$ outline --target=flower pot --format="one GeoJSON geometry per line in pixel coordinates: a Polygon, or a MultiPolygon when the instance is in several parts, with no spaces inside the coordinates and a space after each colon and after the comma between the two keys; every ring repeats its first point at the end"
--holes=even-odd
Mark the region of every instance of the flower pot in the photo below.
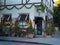
{"type": "Polygon", "coordinates": [[[56,34],[52,34],[52,37],[56,36],[54,35],[56,34]]]}
{"type": "Polygon", "coordinates": [[[29,38],[33,38],[34,36],[34,34],[28,34],[27,37],[29,38]]]}
{"type": "Polygon", "coordinates": [[[29,36],[25,35],[25,39],[26,38],[29,36]]]}
{"type": "Polygon", "coordinates": [[[48,38],[49,38],[53,37],[50,35],[45,36],[48,38]]]}
{"type": "Polygon", "coordinates": [[[46,37],[47,35],[45,32],[43,36],[46,37]]]}

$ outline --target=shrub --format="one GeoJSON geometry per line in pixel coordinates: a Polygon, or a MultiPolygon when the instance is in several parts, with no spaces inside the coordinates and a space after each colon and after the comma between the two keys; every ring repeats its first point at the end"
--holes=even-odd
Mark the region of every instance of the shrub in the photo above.
{"type": "Polygon", "coordinates": [[[30,34],[34,34],[34,30],[32,26],[32,22],[30,20],[30,25],[27,29],[27,33],[30,34]]]}

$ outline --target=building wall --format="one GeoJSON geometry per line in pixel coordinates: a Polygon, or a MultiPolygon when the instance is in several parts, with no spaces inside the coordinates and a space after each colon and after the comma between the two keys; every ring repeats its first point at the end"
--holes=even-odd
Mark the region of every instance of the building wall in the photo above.
{"type": "Polygon", "coordinates": [[[33,6],[31,9],[26,9],[24,6],[23,8],[19,10],[15,9],[15,8],[11,10],[7,10],[7,9],[2,10],[2,14],[12,14],[13,19],[14,18],[16,18],[20,15],[18,14],[25,13],[29,13],[30,16],[31,14],[30,19],[32,17],[33,18],[35,14],[35,12],[36,8],[35,10],[33,6]]]}
{"type": "Polygon", "coordinates": [[[50,9],[53,13],[53,1],[51,0],[43,0],[44,4],[48,7],[49,11],[50,9]]]}
{"type": "Polygon", "coordinates": [[[32,20],[33,25],[34,27],[34,21],[33,23],[34,17],[34,16],[38,14],[35,7],[34,6],[30,9],[26,9],[24,6],[22,9],[18,10],[14,8],[15,9],[9,10],[5,9],[1,11],[2,16],[4,14],[11,14],[12,15],[12,19],[15,20],[15,17],[16,19],[19,15],[20,14],[24,13],[28,13],[31,20],[32,20]]]}
{"type": "MultiPolygon", "coordinates": [[[[5,9],[1,11],[2,16],[4,14],[12,14],[12,18],[14,19],[18,17],[20,13],[21,14],[24,13],[28,13],[31,20],[32,20],[33,26],[34,28],[34,22],[33,21],[35,16],[42,17],[44,20],[42,22],[42,26],[43,30],[45,27],[45,17],[47,14],[47,10],[45,9],[43,13],[40,9],[38,13],[35,7],[36,6],[31,7],[33,8],[27,9],[24,7],[23,8],[18,10],[15,8],[14,8],[11,10],[9,10],[5,9]],[[39,15],[39,13],[40,13],[40,14],[39,15]]],[[[47,0],[43,0],[43,3],[47,6],[49,10],[53,11],[53,5],[52,0],[47,0]],[[51,8],[50,5],[50,3],[51,4],[51,8]],[[51,3],[49,2],[51,1],[51,3]]],[[[11,2],[11,0],[7,0],[7,5],[11,4],[15,4],[13,3],[17,4],[21,3],[21,0],[17,0],[16,2],[16,0],[12,0],[11,2]]],[[[34,2],[33,3],[37,2],[41,2],[41,0],[37,1],[38,0],[31,1],[33,0],[30,0],[28,3],[34,2]]],[[[51,14],[48,12],[49,19],[50,18],[52,18],[51,14]]],[[[27,3],[25,1],[27,0],[24,0],[23,3],[27,3]]],[[[27,7],[32,5],[26,5],[27,7]]],[[[22,6],[20,5],[21,6],[16,6],[18,7],[22,6]]],[[[9,8],[10,8],[10,7],[9,6],[9,8]]]]}
{"type": "MultiPolygon", "coordinates": [[[[30,16],[31,14],[30,19],[32,17],[33,18],[35,16],[39,15],[39,14],[36,10],[34,6],[30,9],[26,9],[25,7],[19,10],[15,9],[15,8],[11,10],[7,10],[7,9],[2,10],[2,14],[7,13],[11,13],[13,18],[18,17],[19,13],[29,13],[30,16]]],[[[50,10],[53,12],[53,4],[52,0],[43,0],[43,2],[48,8],[50,10]],[[51,5],[51,6],[50,7],[50,5],[51,5]]],[[[15,4],[22,4],[22,0],[16,0],[18,1],[14,0],[10,1],[12,0],[6,0],[6,5],[8,5],[12,4],[10,5],[15,4]]],[[[30,3],[34,3],[41,2],[41,0],[33,0],[35,1],[33,1],[31,0],[27,2],[30,3]]],[[[40,16],[43,17],[46,15],[43,15],[47,13],[45,12],[41,12],[40,10],[40,16]]],[[[23,0],[23,4],[27,3],[26,2],[26,0],[23,0]]],[[[5,2],[3,0],[0,1],[5,2]]],[[[18,6],[16,7],[21,7],[19,6],[18,6]]],[[[11,5],[11,7],[12,7],[12,6],[11,5]]]]}

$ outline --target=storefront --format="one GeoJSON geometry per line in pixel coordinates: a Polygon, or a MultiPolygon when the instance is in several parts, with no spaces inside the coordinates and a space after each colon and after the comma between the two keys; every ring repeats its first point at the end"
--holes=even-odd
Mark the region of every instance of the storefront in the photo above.
{"type": "MultiPolygon", "coordinates": [[[[30,25],[30,28],[33,28],[34,29],[34,34],[36,34],[36,35],[42,35],[43,29],[45,29],[45,16],[46,16],[46,12],[47,11],[46,8],[44,4],[45,2],[44,1],[42,2],[42,0],[37,1],[37,0],[32,1],[32,0],[25,0],[25,1],[24,0],[18,0],[18,1],[15,0],[15,1],[14,0],[11,1],[11,0],[3,0],[2,2],[3,2],[3,4],[1,4],[1,8],[0,7],[1,15],[3,15],[2,19],[3,19],[3,23],[5,25],[6,24],[10,26],[10,28],[13,27],[12,29],[11,28],[9,32],[11,32],[12,33],[12,35],[15,35],[16,34],[18,36],[19,34],[18,32],[19,32],[19,30],[23,30],[23,31],[26,31],[30,25]],[[9,22],[9,24],[7,24],[9,22]],[[36,6],[38,6],[36,7],[36,6]],[[45,8],[43,9],[43,8],[45,8]],[[29,22],[27,23],[27,22],[29,22]],[[12,3],[11,3],[12,2],[12,3]],[[43,4],[42,4],[43,3],[43,4]],[[6,22],[6,23],[5,22],[6,22]],[[13,29],[14,28],[14,29],[13,29]]],[[[30,34],[31,32],[29,32],[30,34]]],[[[31,30],[31,29],[30,29],[31,30]]],[[[21,31],[20,31],[21,32],[21,31]]],[[[32,31],[33,32],[33,31],[32,31]]],[[[25,32],[24,33],[25,33],[25,32]]],[[[10,35],[10,34],[9,35],[10,35]]]]}
{"type": "Polygon", "coordinates": [[[41,17],[35,17],[35,30],[36,32],[37,30],[36,35],[42,35],[42,22],[43,18],[41,17]]]}

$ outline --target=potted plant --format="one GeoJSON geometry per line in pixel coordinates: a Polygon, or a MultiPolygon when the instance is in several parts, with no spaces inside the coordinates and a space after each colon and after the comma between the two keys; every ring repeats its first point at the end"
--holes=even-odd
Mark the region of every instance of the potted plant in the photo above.
{"type": "Polygon", "coordinates": [[[49,29],[45,30],[45,34],[44,32],[45,36],[51,36],[52,34],[51,30],[50,29],[48,30],[49,29]]]}
{"type": "Polygon", "coordinates": [[[53,25],[52,27],[52,38],[55,34],[56,31],[53,25]]]}
{"type": "Polygon", "coordinates": [[[51,37],[55,34],[55,30],[53,25],[52,23],[50,27],[49,25],[49,29],[48,27],[44,32],[44,36],[47,37],[49,37],[47,36],[51,37]]]}
{"type": "Polygon", "coordinates": [[[15,36],[17,36],[18,30],[18,21],[16,20],[14,24],[14,30],[15,36]]]}
{"type": "Polygon", "coordinates": [[[27,37],[29,38],[33,38],[34,36],[34,31],[32,26],[32,22],[30,20],[30,25],[27,29],[27,37]]]}

